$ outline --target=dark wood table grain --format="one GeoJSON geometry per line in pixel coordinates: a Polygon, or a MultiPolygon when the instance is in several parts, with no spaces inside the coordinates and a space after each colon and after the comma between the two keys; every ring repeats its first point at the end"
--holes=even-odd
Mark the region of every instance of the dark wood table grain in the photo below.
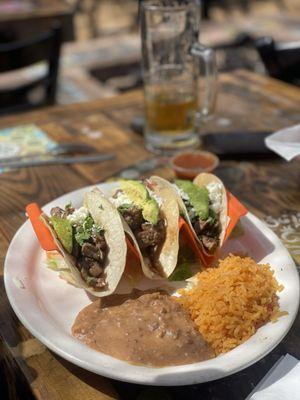
{"type": "MultiPolygon", "coordinates": [[[[141,92],[137,91],[108,99],[87,103],[49,109],[0,119],[0,128],[29,123],[35,123],[51,137],[58,141],[84,141],[92,144],[100,151],[114,152],[117,156],[116,160],[93,164],[28,168],[4,173],[0,177],[1,194],[0,199],[0,256],[2,266],[8,245],[19,226],[25,221],[24,207],[28,202],[37,201],[42,205],[62,194],[80,187],[102,181],[126,168],[138,164],[144,167],[139,169],[146,175],[153,173],[145,161],[152,156],[143,148],[143,139],[130,130],[130,124],[133,118],[143,114],[143,100],[141,92]]],[[[224,399],[237,400],[245,398],[281,355],[289,353],[300,359],[300,320],[299,314],[293,327],[281,343],[267,356],[252,366],[230,377],[209,383],[184,387],[152,388],[119,382],[104,378],[83,370],[56,356],[35,339],[21,324],[10,308],[3,285],[3,268],[1,265],[0,312],[0,325],[2,364],[0,377],[7,385],[4,398],[15,399],[63,400],[104,399],[224,399]]],[[[277,81],[243,71],[220,76],[220,94],[215,119],[203,127],[203,131],[262,130],[273,131],[289,125],[300,123],[299,105],[300,101],[300,90],[277,81]]],[[[288,213],[293,218],[298,216],[300,221],[300,159],[288,163],[279,158],[222,161],[216,172],[224,181],[225,185],[259,217],[277,219],[288,213]]],[[[166,165],[155,165],[155,172],[167,177],[173,177],[172,172],[166,165]]],[[[128,171],[136,171],[136,166],[128,171]]]]}

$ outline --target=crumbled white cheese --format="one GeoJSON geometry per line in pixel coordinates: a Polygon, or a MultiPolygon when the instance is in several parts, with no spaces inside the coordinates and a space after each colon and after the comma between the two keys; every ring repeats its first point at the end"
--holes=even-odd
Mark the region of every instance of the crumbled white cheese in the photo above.
{"type": "Polygon", "coordinates": [[[103,226],[97,225],[98,224],[93,224],[91,232],[92,236],[95,237],[98,235],[101,230],[104,230],[103,226]]]}
{"type": "Polygon", "coordinates": [[[178,185],[173,184],[173,186],[185,204],[186,205],[189,217],[191,220],[195,218],[197,215],[195,211],[194,206],[193,208],[190,202],[190,199],[187,193],[177,186],[178,185]]]}
{"type": "Polygon", "coordinates": [[[134,204],[132,200],[122,191],[118,191],[116,194],[116,197],[110,197],[110,199],[109,199],[115,206],[117,208],[125,204],[133,205],[134,204]]]}
{"type": "Polygon", "coordinates": [[[159,196],[153,191],[147,187],[147,191],[148,191],[150,197],[155,199],[160,208],[161,204],[162,206],[163,201],[161,197],[159,196]]]}
{"type": "Polygon", "coordinates": [[[76,210],[71,214],[67,216],[67,218],[73,226],[75,226],[82,225],[85,219],[89,216],[89,212],[87,208],[85,207],[80,207],[80,208],[76,210]]]}
{"type": "Polygon", "coordinates": [[[216,213],[219,213],[221,209],[222,203],[222,186],[220,183],[216,182],[210,182],[206,187],[209,193],[209,198],[211,202],[210,208],[216,213]]]}
{"type": "Polygon", "coordinates": [[[191,221],[192,220],[197,217],[197,215],[194,208],[192,207],[188,210],[188,214],[191,221]]]}
{"type": "Polygon", "coordinates": [[[188,194],[177,186],[176,184],[173,184],[173,188],[174,187],[176,191],[182,199],[183,200],[189,201],[190,200],[188,194]]]}

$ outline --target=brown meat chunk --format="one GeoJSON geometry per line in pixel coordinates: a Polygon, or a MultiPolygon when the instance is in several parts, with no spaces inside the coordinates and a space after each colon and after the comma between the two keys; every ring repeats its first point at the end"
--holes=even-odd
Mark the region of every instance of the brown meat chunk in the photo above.
{"type": "Polygon", "coordinates": [[[134,206],[134,207],[131,208],[123,211],[122,214],[123,217],[131,229],[134,231],[140,228],[140,227],[143,222],[142,210],[139,208],[134,206]]]}
{"type": "Polygon", "coordinates": [[[88,271],[90,275],[97,278],[102,274],[103,270],[103,268],[98,264],[100,263],[95,262],[89,269],[89,271],[88,271]]]}
{"type": "Polygon", "coordinates": [[[218,245],[218,239],[216,238],[204,235],[203,234],[200,238],[200,239],[203,244],[203,245],[205,248],[209,253],[213,253],[216,249],[218,245]]]}
{"type": "Polygon", "coordinates": [[[65,211],[62,208],[58,207],[53,207],[50,212],[51,217],[52,216],[55,216],[60,218],[64,218],[65,211]]]}
{"type": "Polygon", "coordinates": [[[88,271],[93,265],[96,261],[97,264],[97,261],[87,257],[79,257],[81,258],[77,259],[76,264],[79,269],[80,270],[84,269],[84,270],[88,271]]]}
{"type": "Polygon", "coordinates": [[[211,224],[202,232],[204,233],[208,236],[217,237],[219,234],[221,229],[220,228],[220,224],[218,220],[213,221],[215,222],[211,222],[211,224]]]}
{"type": "Polygon", "coordinates": [[[103,269],[99,262],[93,259],[86,257],[81,257],[77,262],[77,266],[79,269],[83,278],[85,279],[89,276],[96,277],[98,278],[102,273],[103,269]]]}
{"type": "Polygon", "coordinates": [[[76,210],[72,207],[68,207],[65,209],[63,209],[57,206],[58,207],[53,207],[50,212],[50,213],[51,216],[55,216],[60,218],[64,218],[69,215],[73,213],[76,210]]]}
{"type": "Polygon", "coordinates": [[[204,233],[207,228],[209,228],[210,224],[210,220],[209,219],[205,220],[197,219],[193,226],[195,231],[197,235],[201,235],[199,234],[204,233]]]}
{"type": "Polygon", "coordinates": [[[106,286],[106,282],[104,277],[97,277],[99,278],[94,278],[91,280],[90,281],[89,285],[96,289],[100,289],[106,286]]]}
{"type": "Polygon", "coordinates": [[[77,259],[79,256],[80,258],[80,253],[81,249],[79,244],[78,244],[75,239],[73,242],[72,255],[77,259]]]}
{"type": "Polygon", "coordinates": [[[88,276],[88,273],[86,269],[85,268],[81,268],[80,271],[81,275],[84,280],[86,280],[88,276]]]}
{"type": "Polygon", "coordinates": [[[103,261],[105,257],[105,253],[97,247],[94,245],[88,242],[84,243],[81,249],[83,256],[88,257],[101,262],[103,261]]]}
{"type": "Polygon", "coordinates": [[[140,247],[145,249],[149,247],[153,247],[161,244],[164,239],[164,233],[160,225],[156,226],[149,223],[143,223],[141,227],[143,227],[141,231],[137,233],[137,239],[139,243],[140,247]]]}
{"type": "Polygon", "coordinates": [[[95,237],[90,237],[89,242],[85,242],[81,247],[77,244],[76,255],[76,265],[80,272],[83,279],[87,282],[89,286],[96,288],[103,288],[106,284],[105,277],[103,277],[104,265],[108,251],[108,247],[104,236],[101,232],[95,237]]]}
{"type": "Polygon", "coordinates": [[[104,236],[100,234],[96,236],[94,240],[95,246],[99,249],[103,251],[106,251],[107,249],[107,244],[104,236]]]}
{"type": "Polygon", "coordinates": [[[75,209],[74,207],[69,206],[65,208],[65,216],[66,216],[70,215],[74,213],[75,209]]]}

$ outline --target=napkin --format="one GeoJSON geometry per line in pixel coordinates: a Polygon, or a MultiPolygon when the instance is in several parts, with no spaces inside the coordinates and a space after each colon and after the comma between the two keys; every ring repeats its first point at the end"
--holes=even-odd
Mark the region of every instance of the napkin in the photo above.
{"type": "Polygon", "coordinates": [[[267,147],[275,152],[285,159],[285,160],[290,161],[296,156],[300,155],[300,125],[296,125],[291,127],[283,129],[265,138],[265,143],[267,147]]]}
{"type": "Polygon", "coordinates": [[[299,400],[300,396],[300,362],[295,358],[288,354],[279,360],[257,386],[252,393],[248,396],[246,400],[299,400]]]}

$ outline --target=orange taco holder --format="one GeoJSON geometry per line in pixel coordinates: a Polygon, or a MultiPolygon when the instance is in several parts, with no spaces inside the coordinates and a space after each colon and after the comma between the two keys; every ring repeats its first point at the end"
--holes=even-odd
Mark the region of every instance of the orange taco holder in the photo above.
{"type": "Polygon", "coordinates": [[[247,209],[231,192],[227,191],[228,217],[229,215],[230,220],[228,225],[227,228],[225,236],[224,241],[229,237],[232,231],[241,217],[247,214],[248,210],[247,209]]]}
{"type": "Polygon", "coordinates": [[[46,251],[58,251],[58,249],[49,230],[40,219],[42,212],[40,208],[37,203],[31,203],[26,206],[26,213],[31,223],[37,237],[42,248],[46,251]]]}
{"type": "MultiPolygon", "coordinates": [[[[48,228],[43,223],[40,218],[42,211],[37,203],[31,203],[26,206],[26,212],[28,216],[41,246],[46,251],[59,251],[48,228]]],[[[205,254],[199,245],[195,236],[188,223],[180,216],[179,225],[179,232],[185,237],[197,256],[200,262],[205,266],[211,265],[215,257],[216,256],[209,256],[205,254]]],[[[244,205],[231,193],[227,190],[228,211],[228,215],[230,219],[226,231],[224,242],[225,242],[241,217],[245,215],[248,211],[244,205]]],[[[128,251],[128,256],[127,263],[134,259],[139,260],[139,254],[127,236],[126,240],[128,251]]]]}

